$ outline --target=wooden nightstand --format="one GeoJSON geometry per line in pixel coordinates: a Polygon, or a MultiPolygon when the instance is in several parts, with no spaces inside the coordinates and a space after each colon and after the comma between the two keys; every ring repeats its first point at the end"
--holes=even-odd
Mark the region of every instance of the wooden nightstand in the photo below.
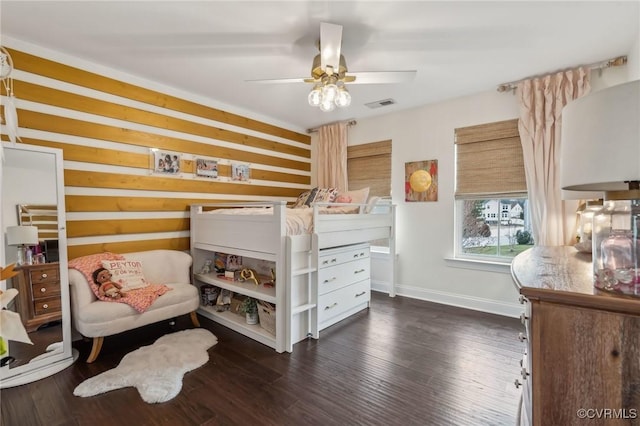
{"type": "Polygon", "coordinates": [[[15,268],[20,273],[12,279],[13,286],[20,292],[16,299],[16,308],[28,333],[34,331],[44,324],[62,319],[61,310],[61,299],[59,266],[57,262],[43,264],[25,265],[15,268]]]}

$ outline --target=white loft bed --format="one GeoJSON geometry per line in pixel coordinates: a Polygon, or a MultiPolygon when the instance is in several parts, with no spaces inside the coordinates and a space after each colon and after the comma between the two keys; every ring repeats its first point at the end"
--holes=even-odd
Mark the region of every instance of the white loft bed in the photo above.
{"type": "MultiPolygon", "coordinates": [[[[395,259],[395,206],[386,200],[380,200],[370,210],[361,205],[359,213],[343,214],[322,214],[330,204],[317,204],[313,208],[313,232],[296,235],[287,235],[286,214],[295,209],[287,209],[285,201],[269,202],[200,204],[191,206],[191,250],[193,257],[193,281],[195,285],[210,284],[275,304],[276,308],[276,335],[272,335],[257,325],[247,325],[243,317],[229,312],[218,312],[208,307],[201,306],[199,313],[232,329],[274,348],[278,352],[292,352],[293,344],[309,337],[318,338],[317,317],[317,275],[319,258],[323,250],[388,238],[391,258],[395,259]],[[229,281],[217,278],[215,273],[203,274],[198,273],[214,251],[274,262],[276,278],[275,288],[267,288],[245,282],[229,281]],[[260,214],[211,214],[210,210],[221,209],[231,210],[251,208],[261,210],[260,214]]],[[[394,295],[394,285],[392,281],[390,295],[394,295]]]]}

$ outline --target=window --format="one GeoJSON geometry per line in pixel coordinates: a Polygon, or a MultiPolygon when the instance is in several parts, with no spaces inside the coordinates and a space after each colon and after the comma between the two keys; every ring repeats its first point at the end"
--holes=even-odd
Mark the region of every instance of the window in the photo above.
{"type": "MultiPolygon", "coordinates": [[[[369,196],[388,197],[391,195],[391,160],[392,144],[391,140],[350,146],[347,147],[347,164],[348,184],[349,190],[355,190],[370,187],[369,196]]],[[[372,249],[377,250],[385,250],[389,245],[388,239],[371,241],[372,249]]]]}
{"type": "Polygon", "coordinates": [[[347,169],[349,190],[355,190],[370,187],[369,196],[390,196],[391,186],[391,140],[351,146],[347,146],[347,169]]]}
{"type": "Polygon", "coordinates": [[[455,129],[456,147],[456,235],[456,257],[496,261],[507,261],[533,244],[531,233],[524,164],[516,119],[499,122],[455,129]]]}

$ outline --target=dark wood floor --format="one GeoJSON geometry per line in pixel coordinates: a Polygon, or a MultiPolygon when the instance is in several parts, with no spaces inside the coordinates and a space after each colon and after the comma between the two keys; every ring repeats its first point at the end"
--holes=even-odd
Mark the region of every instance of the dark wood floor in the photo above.
{"type": "Polygon", "coordinates": [[[73,389],[85,379],[116,366],[124,355],[140,346],[149,344],[168,332],[190,328],[189,318],[180,318],[174,327],[165,322],[106,339],[100,356],[94,364],[84,363],[90,344],[80,341],[73,343],[80,351],[81,359],[60,373],[33,383],[1,391],[1,419],[4,426],[60,425],[514,425],[519,395],[513,384],[519,372],[522,345],[516,337],[521,328],[518,320],[405,298],[374,294],[371,308],[321,332],[320,339],[297,343],[292,354],[278,354],[273,350],[201,317],[201,324],[218,336],[219,343],[209,350],[210,360],[206,365],[185,375],[181,393],[171,401],[160,404],[146,404],[135,389],[127,388],[88,398],[73,397],[73,389]]]}

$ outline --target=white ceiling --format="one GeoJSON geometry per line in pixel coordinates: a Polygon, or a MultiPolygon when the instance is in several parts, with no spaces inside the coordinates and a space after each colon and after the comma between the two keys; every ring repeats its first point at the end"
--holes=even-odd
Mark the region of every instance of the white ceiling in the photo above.
{"type": "Polygon", "coordinates": [[[640,10],[638,1],[568,2],[522,1],[501,2],[367,1],[127,1],[4,1],[0,2],[0,36],[35,44],[203,96],[230,107],[233,112],[253,112],[295,129],[303,129],[338,120],[368,117],[494,89],[498,84],[578,65],[593,63],[629,53],[639,35],[640,10]],[[353,98],[351,107],[327,113],[308,106],[306,98],[311,86],[305,83],[260,84],[246,80],[309,77],[321,21],[344,25],[342,50],[350,71],[417,70],[416,79],[410,83],[348,86],[353,98]],[[396,105],[370,110],[363,104],[387,98],[395,99],[396,105]]]}

